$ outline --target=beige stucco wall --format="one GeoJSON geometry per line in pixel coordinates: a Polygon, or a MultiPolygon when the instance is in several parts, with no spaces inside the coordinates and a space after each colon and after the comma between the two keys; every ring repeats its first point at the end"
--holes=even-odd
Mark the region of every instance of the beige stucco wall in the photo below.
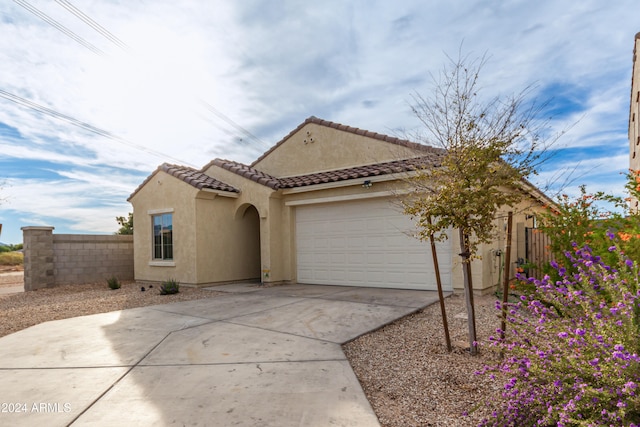
{"type": "Polygon", "coordinates": [[[189,230],[195,221],[195,203],[198,190],[191,186],[162,171],[157,171],[152,177],[130,200],[134,209],[134,264],[136,280],[145,281],[161,281],[173,278],[183,283],[196,283],[196,261],[192,251],[196,246],[195,236],[189,230]],[[152,260],[152,231],[151,212],[157,213],[162,211],[171,212],[173,216],[173,228],[174,258],[172,262],[168,261],[162,262],[152,260]]]}
{"type": "MultiPolygon", "coordinates": [[[[234,217],[238,210],[247,205],[251,205],[255,207],[259,216],[260,224],[259,230],[260,240],[260,277],[263,282],[281,282],[291,280],[286,264],[282,259],[286,244],[285,243],[289,238],[288,223],[283,220],[282,205],[280,193],[270,188],[247,179],[217,166],[211,166],[204,172],[230,185],[242,189],[238,198],[233,200],[231,207],[234,217]]],[[[238,271],[246,264],[241,255],[230,261],[229,270],[238,271]]],[[[238,235],[238,227],[225,227],[225,239],[235,239],[238,235]]],[[[221,213],[220,219],[226,214],[221,213]]]]}
{"type": "Polygon", "coordinates": [[[260,278],[260,224],[259,211],[267,212],[268,203],[264,202],[266,192],[263,188],[247,188],[239,198],[235,193],[224,194],[206,191],[200,191],[188,184],[159,170],[131,200],[134,208],[135,232],[134,236],[136,281],[159,281],[174,278],[184,284],[208,284],[260,278]],[[171,212],[173,216],[173,231],[174,261],[152,261],[152,233],[151,214],[163,211],[171,212]]]}
{"type": "Polygon", "coordinates": [[[274,176],[281,177],[298,175],[376,163],[423,155],[423,152],[399,145],[312,123],[308,123],[285,141],[266,157],[254,165],[255,168],[274,176]]]}
{"type": "Polygon", "coordinates": [[[200,198],[196,200],[196,223],[195,231],[198,251],[193,254],[197,256],[197,283],[201,284],[253,279],[258,280],[260,276],[260,242],[259,217],[256,209],[248,205],[238,206],[238,200],[234,198],[223,197],[218,195],[214,198],[200,198]]]}
{"type": "MultiPolygon", "coordinates": [[[[640,57],[640,32],[635,37],[634,41],[633,62],[630,101],[629,124],[629,168],[635,170],[640,170],[640,57]]],[[[632,207],[638,210],[638,200],[632,200],[632,207]]]]}

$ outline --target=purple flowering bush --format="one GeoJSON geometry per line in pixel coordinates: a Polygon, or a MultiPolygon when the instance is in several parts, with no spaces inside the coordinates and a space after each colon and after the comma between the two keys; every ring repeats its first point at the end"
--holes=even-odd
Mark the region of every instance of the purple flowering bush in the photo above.
{"type": "MultiPolygon", "coordinates": [[[[547,275],[541,280],[521,278],[536,286],[532,293],[521,297],[519,303],[510,303],[507,307],[507,329],[502,339],[500,330],[490,340],[503,356],[495,366],[486,367],[482,373],[503,382],[502,401],[487,403],[493,408],[493,414],[480,425],[487,426],[640,426],[640,296],[638,264],[620,254],[616,237],[609,232],[609,254],[619,254],[619,262],[614,266],[609,266],[587,246],[580,248],[574,243],[573,252],[565,252],[571,272],[554,262],[559,280],[554,282],[547,275]]],[[[497,302],[497,309],[502,310],[501,303],[497,302]]]]}

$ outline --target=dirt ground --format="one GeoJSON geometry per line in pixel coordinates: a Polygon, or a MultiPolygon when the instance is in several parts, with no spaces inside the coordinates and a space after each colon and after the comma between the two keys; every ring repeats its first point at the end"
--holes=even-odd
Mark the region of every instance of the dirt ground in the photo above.
{"type": "Polygon", "coordinates": [[[0,287],[12,287],[19,286],[23,285],[23,273],[22,269],[5,269],[4,266],[0,266],[0,287]]]}

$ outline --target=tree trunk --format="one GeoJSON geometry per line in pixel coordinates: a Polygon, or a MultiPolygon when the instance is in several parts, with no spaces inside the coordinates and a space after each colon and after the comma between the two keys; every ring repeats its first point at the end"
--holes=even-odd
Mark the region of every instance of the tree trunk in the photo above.
{"type": "Polygon", "coordinates": [[[459,230],[461,252],[460,254],[462,261],[465,296],[468,320],[469,340],[471,355],[476,355],[477,352],[475,313],[473,291],[473,285],[472,281],[470,252],[468,243],[468,236],[465,235],[462,229],[459,230]]]}
{"type": "Polygon", "coordinates": [[[507,237],[506,244],[505,257],[504,274],[503,285],[502,308],[501,334],[501,338],[505,339],[504,338],[505,333],[506,329],[506,319],[507,309],[506,305],[508,301],[509,285],[509,280],[511,252],[512,226],[513,218],[513,214],[510,210],[508,213],[507,237]]]}
{"type": "MultiPolygon", "coordinates": [[[[430,239],[433,261],[439,299],[446,343],[448,352],[452,352],[452,348],[449,331],[447,319],[443,293],[436,248],[435,241],[432,232],[430,235],[430,239]]],[[[431,218],[428,219],[429,224],[431,224],[431,218]]]]}

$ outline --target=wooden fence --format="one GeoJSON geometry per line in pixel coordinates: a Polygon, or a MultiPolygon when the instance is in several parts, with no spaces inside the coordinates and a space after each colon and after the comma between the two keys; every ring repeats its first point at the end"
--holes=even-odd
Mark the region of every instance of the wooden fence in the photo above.
{"type": "Polygon", "coordinates": [[[542,232],[542,230],[534,228],[525,228],[526,261],[530,265],[538,266],[528,268],[527,272],[529,277],[534,277],[540,280],[543,276],[543,273],[540,267],[549,262],[553,259],[550,249],[551,240],[549,236],[542,232]]]}

